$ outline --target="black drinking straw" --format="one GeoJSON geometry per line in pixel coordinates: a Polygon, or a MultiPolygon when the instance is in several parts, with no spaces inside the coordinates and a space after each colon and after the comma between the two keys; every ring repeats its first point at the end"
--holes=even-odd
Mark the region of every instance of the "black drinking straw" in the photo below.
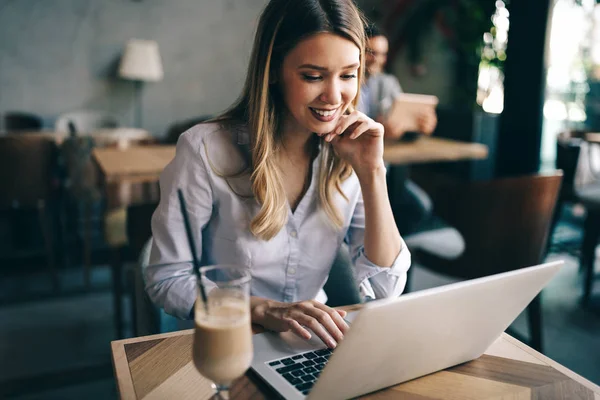
{"type": "Polygon", "coordinates": [[[197,256],[196,248],[193,236],[190,222],[184,198],[182,190],[178,188],[178,196],[181,210],[184,222],[189,245],[191,250],[194,271],[197,277],[199,288],[200,286],[200,292],[205,309],[205,310],[208,315],[208,303],[206,294],[204,286],[202,282],[200,270],[200,262],[197,256]]]}

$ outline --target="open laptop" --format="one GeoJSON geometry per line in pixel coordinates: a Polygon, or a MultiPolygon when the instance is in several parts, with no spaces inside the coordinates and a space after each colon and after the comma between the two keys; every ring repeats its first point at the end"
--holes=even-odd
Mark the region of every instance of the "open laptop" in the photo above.
{"type": "Polygon", "coordinates": [[[285,399],[347,399],[397,384],[477,358],[492,344],[561,268],[563,261],[549,263],[412,293],[396,298],[379,300],[367,303],[360,311],[348,315],[351,326],[344,339],[332,353],[315,335],[308,342],[289,332],[279,334],[267,332],[253,336],[254,358],[250,368],[285,399]]]}

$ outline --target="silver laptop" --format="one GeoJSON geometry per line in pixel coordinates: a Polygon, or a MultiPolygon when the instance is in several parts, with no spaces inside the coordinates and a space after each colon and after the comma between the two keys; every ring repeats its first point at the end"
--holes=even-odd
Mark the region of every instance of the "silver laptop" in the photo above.
{"type": "Polygon", "coordinates": [[[282,334],[268,333],[253,335],[254,354],[251,369],[285,399],[347,399],[378,390],[462,363],[479,357],[502,333],[551,279],[563,265],[563,260],[532,267],[412,293],[396,298],[379,300],[367,303],[360,311],[347,315],[352,325],[342,341],[332,353],[315,335],[307,342],[288,332],[282,334]]]}

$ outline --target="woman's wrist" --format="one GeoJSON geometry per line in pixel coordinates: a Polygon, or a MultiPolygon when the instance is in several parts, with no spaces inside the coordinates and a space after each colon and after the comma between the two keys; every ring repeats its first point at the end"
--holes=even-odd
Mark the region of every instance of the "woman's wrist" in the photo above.
{"type": "Polygon", "coordinates": [[[373,183],[377,182],[382,179],[385,180],[386,178],[386,170],[385,165],[382,158],[381,163],[377,163],[372,165],[363,166],[359,168],[353,168],[360,182],[361,186],[365,185],[369,185],[373,183]]]}
{"type": "Polygon", "coordinates": [[[264,298],[253,296],[250,299],[250,307],[251,317],[252,323],[254,323],[262,326],[266,312],[269,308],[275,306],[277,302],[264,298]]]}

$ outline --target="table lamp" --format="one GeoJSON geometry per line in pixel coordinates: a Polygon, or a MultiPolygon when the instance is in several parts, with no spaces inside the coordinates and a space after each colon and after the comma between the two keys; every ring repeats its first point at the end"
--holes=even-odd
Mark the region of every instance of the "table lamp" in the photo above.
{"type": "Polygon", "coordinates": [[[135,99],[135,120],[136,126],[141,128],[142,120],[141,87],[143,82],[156,82],[162,80],[163,76],[163,69],[157,41],[148,40],[132,39],[128,41],[121,60],[119,70],[119,77],[134,81],[135,99]]]}

